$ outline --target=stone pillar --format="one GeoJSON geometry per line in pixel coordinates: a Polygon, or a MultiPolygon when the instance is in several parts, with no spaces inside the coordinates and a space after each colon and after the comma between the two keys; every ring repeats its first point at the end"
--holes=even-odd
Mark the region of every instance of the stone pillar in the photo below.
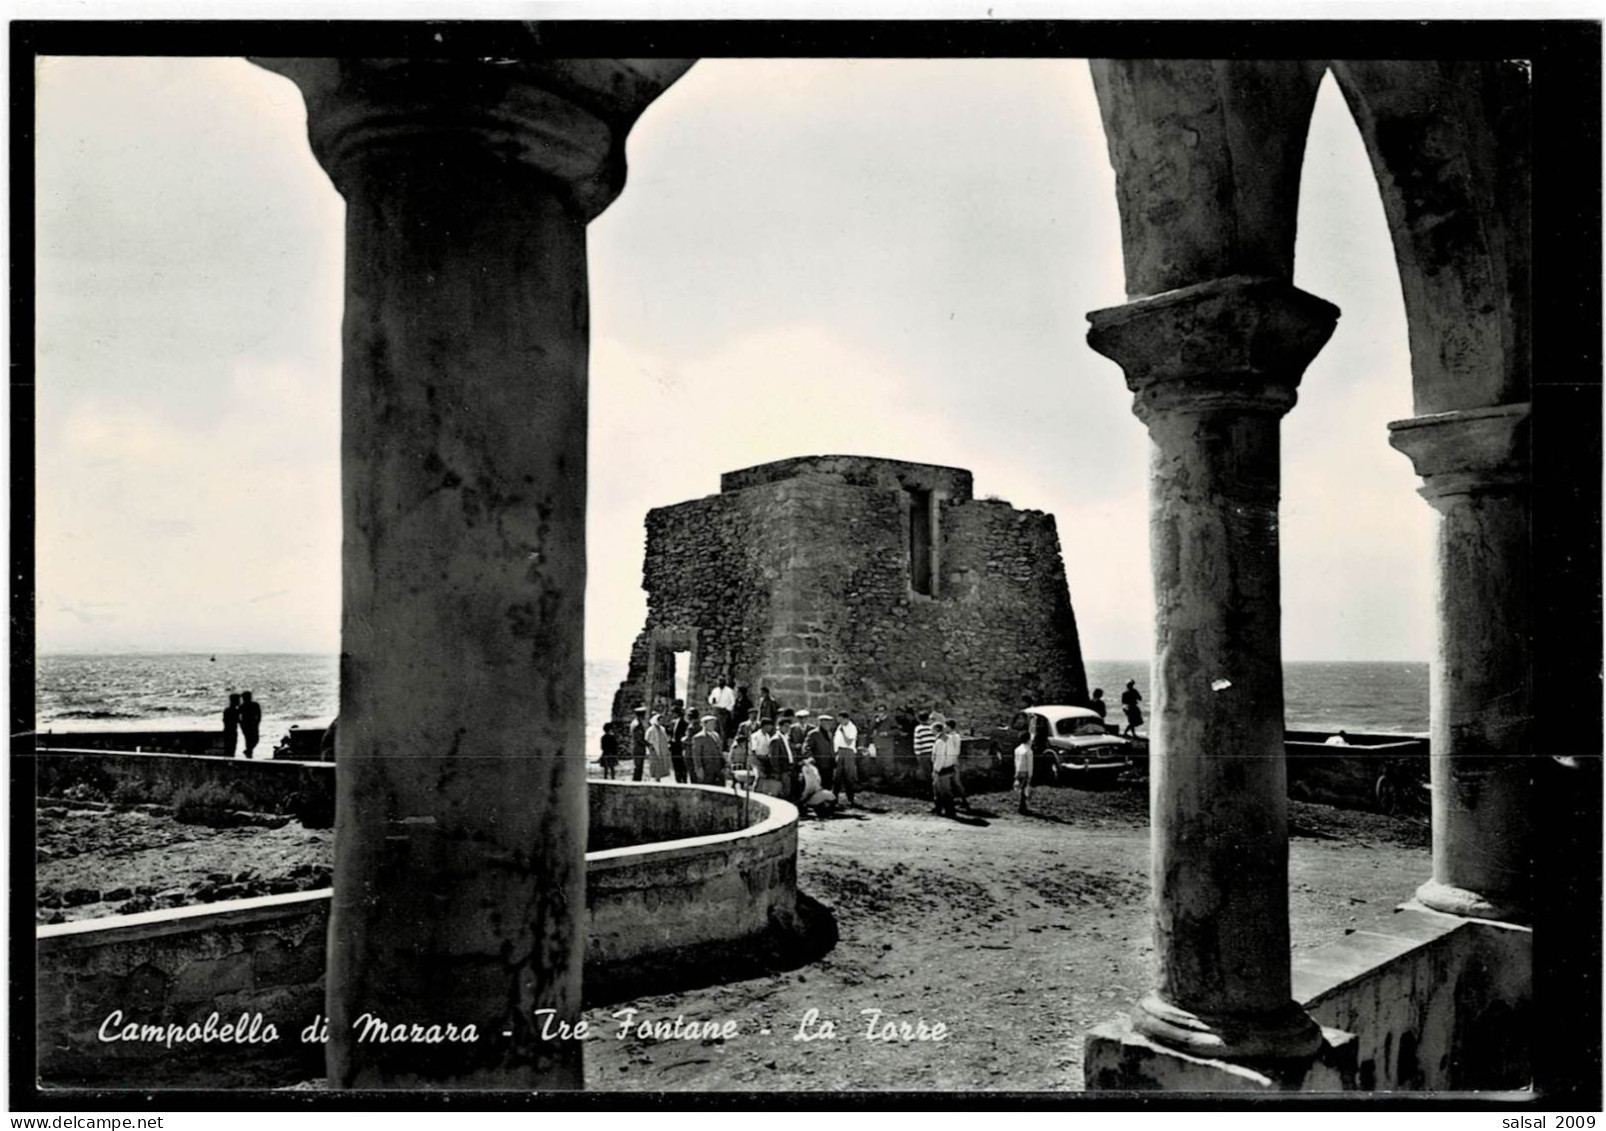
{"type": "Polygon", "coordinates": [[[1332,334],[1338,309],[1277,279],[1236,276],[1191,286],[1091,314],[1090,345],[1121,365],[1152,440],[1150,504],[1156,631],[1150,725],[1152,877],[1159,984],[1133,1022],[1139,1031],[1164,1045],[1200,1056],[1229,1060],[1312,1056],[1321,1044],[1320,1029],[1291,998],[1287,877],[1286,781],[1280,638],[1278,527],[1281,416],[1293,406],[1302,372],[1332,334]]]}
{"type": "Polygon", "coordinates": [[[653,78],[623,61],[556,63],[262,59],[261,64],[296,80],[306,98],[312,148],[348,204],[343,384],[343,607],[336,849],[328,967],[329,1077],[336,1088],[576,1089],[583,1083],[580,1043],[542,1038],[540,1009],[572,1023],[580,1012],[587,818],[583,702],[588,311],[585,225],[622,187],[624,134],[633,115],[687,66],[653,78]],[[425,1043],[375,1041],[366,1023],[473,1026],[478,1040],[425,1043]]]}
{"type": "Polygon", "coordinates": [[[1528,921],[1527,887],[1531,870],[1531,669],[1529,405],[1525,403],[1423,416],[1390,424],[1390,443],[1409,457],[1425,484],[1419,491],[1439,513],[1437,537],[1437,645],[1431,680],[1431,740],[1433,876],[1416,894],[1425,906],[1452,914],[1516,922],[1528,921]]]}

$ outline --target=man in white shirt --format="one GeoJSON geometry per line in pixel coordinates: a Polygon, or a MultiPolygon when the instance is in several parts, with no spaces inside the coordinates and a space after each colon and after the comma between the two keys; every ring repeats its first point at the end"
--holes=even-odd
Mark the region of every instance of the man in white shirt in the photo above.
{"type": "Polygon", "coordinates": [[[949,732],[945,718],[939,713],[932,713],[929,723],[935,733],[932,757],[935,805],[938,812],[948,816],[956,816],[956,783],[959,771],[960,743],[958,736],[949,732]]]}
{"type": "Polygon", "coordinates": [[[842,711],[834,733],[835,763],[833,786],[844,805],[857,805],[854,797],[857,779],[858,730],[849,713],[842,711]]]}
{"type": "Polygon", "coordinates": [[[708,698],[709,705],[714,708],[720,737],[728,745],[734,731],[734,722],[731,713],[735,706],[736,696],[734,689],[722,677],[715,685],[708,698]]]}

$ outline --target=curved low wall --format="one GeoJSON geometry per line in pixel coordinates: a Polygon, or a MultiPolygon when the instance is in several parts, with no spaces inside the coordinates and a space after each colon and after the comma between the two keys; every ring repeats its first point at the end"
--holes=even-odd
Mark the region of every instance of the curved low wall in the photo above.
{"type": "MultiPolygon", "coordinates": [[[[304,1078],[322,1048],[301,1042],[300,1033],[322,1009],[329,893],[323,890],[38,927],[36,934],[38,1071],[45,1084],[121,1087],[271,1086],[304,1078]],[[191,1045],[175,1052],[159,1045],[102,1041],[100,1027],[113,1010],[123,1010],[125,1019],[150,1024],[203,1022],[214,1011],[226,1022],[245,1014],[261,1014],[280,1031],[277,1042],[191,1045]]],[[[674,960],[699,947],[741,944],[779,926],[790,930],[796,921],[796,808],[784,800],[711,787],[618,782],[590,782],[590,815],[603,842],[650,835],[661,839],[587,852],[587,980],[674,960]]]]}
{"type": "Polygon", "coordinates": [[[703,786],[658,786],[644,783],[592,782],[593,844],[604,830],[634,828],[653,833],[652,841],[587,853],[588,965],[611,965],[705,944],[729,942],[760,934],[774,923],[790,926],[796,913],[797,809],[787,801],[753,793],[750,798],[722,788],[703,786]]]}

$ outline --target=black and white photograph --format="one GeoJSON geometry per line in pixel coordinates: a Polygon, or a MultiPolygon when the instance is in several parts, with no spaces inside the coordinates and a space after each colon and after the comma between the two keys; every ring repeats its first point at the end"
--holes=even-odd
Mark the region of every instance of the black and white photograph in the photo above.
{"type": "Polygon", "coordinates": [[[880,1093],[903,1105],[1377,1103],[1504,1112],[1601,1110],[1600,21],[1154,23],[1060,20],[550,20],[537,19],[12,23],[11,1109],[326,1109],[351,1092],[541,1109],[560,1091],[580,1104],[833,1103],[880,1093]]]}

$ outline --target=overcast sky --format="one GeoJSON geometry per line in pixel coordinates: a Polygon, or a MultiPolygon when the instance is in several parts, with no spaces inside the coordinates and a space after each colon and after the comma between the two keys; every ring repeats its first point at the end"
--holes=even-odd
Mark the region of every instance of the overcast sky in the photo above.
{"type": "MultiPolygon", "coordinates": [[[[800,454],[842,452],[965,466],[979,493],[1056,514],[1086,657],[1144,658],[1151,648],[1145,437],[1117,367],[1085,346],[1085,312],[1125,301],[1112,178],[1086,64],[1062,61],[703,61],[650,108],[630,135],[628,188],[590,228],[593,344],[587,644],[591,657],[623,658],[645,615],[640,582],[646,509],[716,492],[719,472],[800,454]]],[[[339,635],[339,383],[343,204],[307,148],[303,104],[292,84],[237,59],[57,59],[41,64],[38,85],[38,639],[41,650],[337,651],[339,635]]],[[[1330,79],[1319,97],[1306,163],[1296,283],[1343,308],[1337,334],[1309,370],[1283,432],[1284,650],[1289,659],[1426,659],[1431,649],[1431,516],[1406,459],[1387,447],[1385,424],[1412,411],[1404,315],[1382,211],[1359,138],[1330,79]]]]}

